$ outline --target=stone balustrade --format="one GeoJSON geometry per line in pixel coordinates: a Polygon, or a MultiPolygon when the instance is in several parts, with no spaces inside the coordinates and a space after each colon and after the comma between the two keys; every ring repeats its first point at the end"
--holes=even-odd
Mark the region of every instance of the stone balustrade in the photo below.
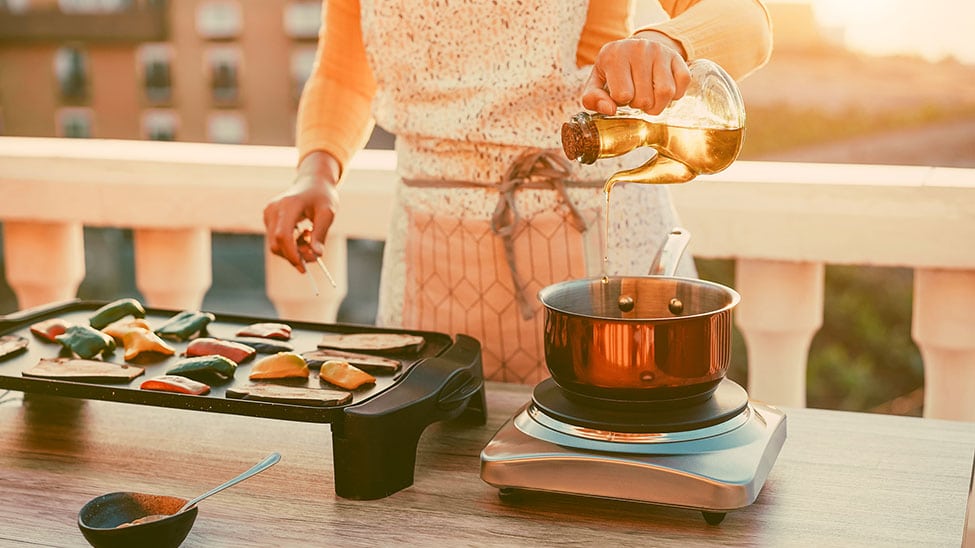
{"type": "MultiPolygon", "coordinates": [[[[671,188],[683,224],[694,236],[689,250],[697,257],[735,259],[735,287],[743,296],[735,320],[746,341],[749,364],[748,394],[754,399],[787,406],[805,406],[806,366],[809,346],[823,319],[824,264],[843,264],[914,268],[913,337],[920,349],[925,369],[925,416],[975,422],[975,169],[893,166],[782,163],[740,161],[724,172],[671,188]]],[[[214,232],[262,234],[262,208],[271,197],[290,184],[295,158],[293,148],[185,143],[0,137],[0,208],[7,280],[23,308],[74,297],[85,274],[83,226],[132,228],[134,236],[136,286],[151,307],[198,308],[212,282],[210,234],[214,232]]],[[[348,287],[345,238],[385,239],[395,180],[395,158],[391,152],[366,150],[353,159],[341,191],[342,207],[331,232],[324,260],[339,286],[333,289],[314,268],[320,295],[312,298],[308,283],[284,261],[271,255],[265,259],[267,294],[281,319],[333,322],[348,287]]]]}

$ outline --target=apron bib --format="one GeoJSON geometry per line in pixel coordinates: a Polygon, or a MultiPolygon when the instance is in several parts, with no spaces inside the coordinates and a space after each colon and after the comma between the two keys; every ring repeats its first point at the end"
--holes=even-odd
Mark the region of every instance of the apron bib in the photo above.
{"type": "MultiPolygon", "coordinates": [[[[378,88],[372,109],[378,125],[396,135],[397,170],[404,182],[397,189],[393,218],[384,252],[377,323],[384,326],[467,334],[480,340],[486,379],[533,384],[549,376],[544,361],[542,308],[536,297],[538,290],[559,280],[601,275],[603,182],[611,173],[645,160],[646,150],[591,166],[565,163],[566,179],[589,184],[565,184],[561,191],[526,172],[511,193],[511,167],[532,152],[561,155],[559,126],[580,110],[579,97],[590,68],[575,66],[576,50],[589,4],[584,0],[451,0],[362,0],[362,34],[378,88]],[[498,231],[498,209],[508,207],[510,222],[498,231]]],[[[612,194],[608,274],[645,274],[658,245],[677,222],[665,186],[617,185],[612,194]]]]}

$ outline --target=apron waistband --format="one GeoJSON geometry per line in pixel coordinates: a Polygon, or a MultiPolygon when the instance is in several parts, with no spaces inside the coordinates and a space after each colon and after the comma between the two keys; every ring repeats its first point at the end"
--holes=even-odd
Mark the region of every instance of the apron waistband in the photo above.
{"type": "Polygon", "coordinates": [[[497,182],[485,182],[430,179],[402,179],[405,186],[429,188],[460,188],[467,187],[496,188],[499,192],[499,199],[491,218],[491,230],[502,238],[507,262],[512,276],[517,301],[523,318],[529,321],[534,315],[534,308],[525,294],[525,286],[517,272],[514,249],[513,234],[521,218],[515,205],[514,192],[520,188],[533,189],[553,189],[559,194],[559,202],[569,210],[569,222],[582,233],[587,229],[586,222],[567,194],[566,185],[591,188],[602,187],[604,183],[597,181],[574,181],[568,179],[572,166],[559,150],[531,148],[527,150],[513,161],[502,180],[497,182]]]}

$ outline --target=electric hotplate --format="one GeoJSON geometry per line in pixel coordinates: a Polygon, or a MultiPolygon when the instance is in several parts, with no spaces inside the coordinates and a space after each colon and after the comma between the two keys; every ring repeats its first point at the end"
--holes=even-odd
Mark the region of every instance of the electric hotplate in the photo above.
{"type": "MultiPolygon", "coordinates": [[[[727,512],[748,506],[756,500],[786,438],[786,415],[775,407],[742,399],[745,390],[726,378],[714,393],[714,400],[697,404],[697,410],[645,410],[649,416],[656,412],[663,428],[639,431],[615,415],[607,421],[607,409],[596,410],[589,421],[566,415],[566,408],[575,413],[586,411],[576,406],[563,406],[562,410],[552,414],[551,403],[560,399],[546,385],[511,419],[505,423],[481,453],[481,479],[498,489],[503,498],[522,490],[549,492],[623,500],[701,510],[708,523],[719,524],[727,512]]],[[[632,407],[614,412],[631,418],[640,415],[632,407]]],[[[646,418],[644,424],[653,424],[656,419],[646,418]]]]}

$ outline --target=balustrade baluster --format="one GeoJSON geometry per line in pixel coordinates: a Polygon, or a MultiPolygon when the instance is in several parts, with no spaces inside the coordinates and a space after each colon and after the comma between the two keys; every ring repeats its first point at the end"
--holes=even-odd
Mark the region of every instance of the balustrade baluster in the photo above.
{"type": "Polygon", "coordinates": [[[824,267],[822,263],[745,259],[736,261],[736,288],[743,297],[737,311],[736,322],[746,342],[748,361],[748,390],[750,398],[776,405],[802,407],[806,406],[806,374],[809,348],[813,337],[823,323],[824,267]]]}
{"type": "Polygon", "coordinates": [[[278,316],[285,319],[330,323],[335,322],[339,308],[348,291],[347,238],[342,234],[330,233],[325,245],[323,260],[336,283],[337,287],[333,288],[315,263],[306,264],[307,274],[302,275],[283,259],[265,251],[265,258],[267,296],[274,306],[278,316]],[[316,286],[319,292],[317,296],[313,293],[316,286]],[[314,285],[306,278],[313,277],[314,285]]]}
{"type": "Polygon", "coordinates": [[[924,364],[924,416],[930,418],[975,421],[975,270],[915,269],[912,326],[912,335],[920,350],[924,364]]]}
{"type": "Polygon", "coordinates": [[[156,307],[186,310],[198,310],[202,305],[203,299],[212,282],[211,235],[207,228],[188,228],[184,229],[137,229],[133,231],[136,285],[148,305],[156,307]]]}
{"type": "Polygon", "coordinates": [[[17,298],[19,308],[24,309],[74,298],[85,275],[84,237],[82,224],[74,222],[65,223],[5,221],[3,225],[4,257],[5,273],[7,281],[17,298]]]}

